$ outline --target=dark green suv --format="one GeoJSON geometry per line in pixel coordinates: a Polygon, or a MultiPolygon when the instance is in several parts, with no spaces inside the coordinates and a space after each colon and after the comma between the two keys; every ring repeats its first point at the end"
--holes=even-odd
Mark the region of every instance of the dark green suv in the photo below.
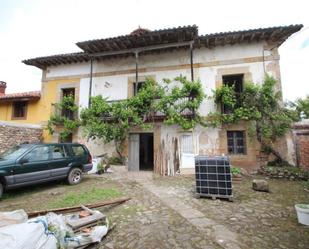
{"type": "Polygon", "coordinates": [[[67,179],[69,184],[78,184],[82,179],[82,172],[86,172],[92,170],[92,158],[87,148],[83,145],[75,143],[59,143],[55,144],[22,144],[11,149],[0,155],[0,199],[5,189],[9,189],[60,179],[67,179]]]}

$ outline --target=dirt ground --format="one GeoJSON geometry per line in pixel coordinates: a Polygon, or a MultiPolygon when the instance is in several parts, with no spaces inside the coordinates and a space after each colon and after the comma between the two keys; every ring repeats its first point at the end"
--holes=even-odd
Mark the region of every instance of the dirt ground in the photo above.
{"type": "Polygon", "coordinates": [[[104,175],[98,177],[86,176],[81,184],[74,186],[69,186],[61,182],[52,183],[16,190],[8,191],[0,202],[0,211],[23,209],[31,211],[66,205],[70,203],[78,203],[77,197],[84,201],[93,202],[103,199],[110,199],[128,195],[132,199],[126,203],[118,206],[101,209],[109,218],[115,227],[99,245],[94,246],[94,248],[266,248],[286,248],[290,249],[297,248],[309,248],[309,227],[298,224],[294,207],[295,203],[309,203],[309,193],[305,191],[301,182],[281,180],[269,180],[271,193],[256,192],[251,189],[252,178],[247,178],[242,181],[233,184],[234,203],[222,200],[213,200],[204,198],[196,199],[194,195],[194,178],[181,176],[171,177],[160,177],[147,173],[145,178],[136,179],[136,175],[131,175],[126,172],[124,167],[114,167],[114,173],[104,175]],[[224,246],[212,235],[212,227],[201,230],[175,209],[171,208],[160,196],[156,195],[147,188],[148,184],[153,186],[172,198],[176,198],[186,206],[190,206],[193,211],[197,210],[211,221],[221,226],[223,230],[227,230],[237,235],[238,247],[224,246]],[[102,192],[101,188],[107,190],[102,192]]]}

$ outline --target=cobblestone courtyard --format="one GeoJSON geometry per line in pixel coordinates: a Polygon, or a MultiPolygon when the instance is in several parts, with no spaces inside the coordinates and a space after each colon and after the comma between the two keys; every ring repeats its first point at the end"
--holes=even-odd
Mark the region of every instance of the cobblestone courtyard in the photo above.
{"type": "Polygon", "coordinates": [[[234,203],[222,200],[198,199],[194,197],[194,178],[180,176],[172,177],[157,177],[148,172],[134,173],[127,173],[123,167],[114,168],[115,172],[107,177],[122,183],[123,191],[133,199],[127,203],[112,210],[110,214],[117,224],[114,231],[107,237],[100,248],[289,248],[309,248],[309,228],[298,224],[294,208],[294,203],[309,202],[309,193],[305,191],[302,185],[298,182],[279,180],[270,180],[271,193],[256,192],[251,189],[251,178],[234,184],[234,203]]]}
{"type": "Polygon", "coordinates": [[[309,193],[305,191],[301,182],[280,180],[269,180],[271,193],[256,192],[251,189],[252,178],[247,178],[240,182],[233,183],[234,203],[223,200],[213,200],[205,198],[195,199],[194,194],[194,178],[181,176],[169,177],[154,176],[151,172],[145,172],[129,173],[123,166],[113,166],[113,173],[96,176],[86,176],[81,184],[74,186],[69,186],[63,183],[52,183],[7,192],[0,204],[0,211],[13,210],[22,208],[27,211],[50,208],[54,203],[58,203],[70,193],[74,193],[81,198],[91,189],[116,189],[123,196],[131,197],[130,201],[118,206],[101,209],[109,218],[114,227],[99,245],[95,245],[93,248],[137,249],[142,248],[195,248],[260,249],[293,248],[307,249],[309,244],[309,228],[298,224],[294,207],[294,203],[309,203],[309,193]]]}

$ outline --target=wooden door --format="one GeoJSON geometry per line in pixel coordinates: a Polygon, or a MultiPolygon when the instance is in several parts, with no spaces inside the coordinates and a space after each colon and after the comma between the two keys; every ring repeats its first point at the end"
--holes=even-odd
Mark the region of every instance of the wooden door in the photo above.
{"type": "Polygon", "coordinates": [[[181,167],[184,168],[194,168],[195,166],[195,162],[194,157],[195,159],[193,135],[192,133],[185,133],[187,134],[183,134],[181,138],[181,167]]]}
{"type": "Polygon", "coordinates": [[[139,156],[140,137],[139,134],[130,134],[129,137],[129,155],[128,170],[131,171],[139,171],[140,167],[139,156]]]}

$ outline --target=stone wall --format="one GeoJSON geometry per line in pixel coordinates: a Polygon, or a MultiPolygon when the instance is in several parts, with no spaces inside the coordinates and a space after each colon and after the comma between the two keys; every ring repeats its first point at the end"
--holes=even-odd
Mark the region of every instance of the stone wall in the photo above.
{"type": "Polygon", "coordinates": [[[20,124],[9,122],[0,121],[0,153],[16,145],[28,142],[29,143],[36,143],[41,141],[42,139],[43,129],[38,125],[20,124]]]}
{"type": "Polygon", "coordinates": [[[296,153],[297,165],[309,170],[309,120],[305,120],[303,121],[295,124],[293,130],[294,140],[296,149],[296,153]]]}

